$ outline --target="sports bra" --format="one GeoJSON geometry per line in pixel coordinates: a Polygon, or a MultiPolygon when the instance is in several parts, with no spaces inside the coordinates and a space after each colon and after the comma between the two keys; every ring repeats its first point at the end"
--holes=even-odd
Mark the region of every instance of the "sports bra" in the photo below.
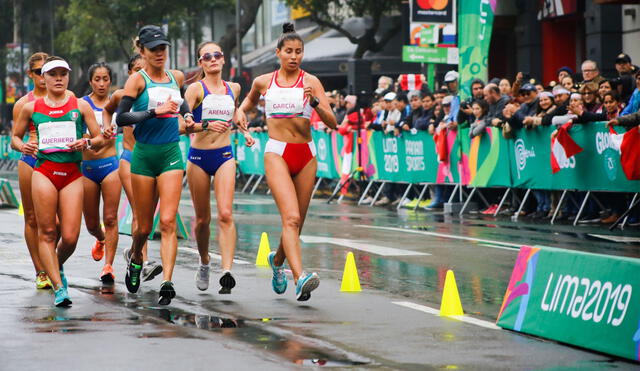
{"type": "Polygon", "coordinates": [[[103,121],[102,114],[103,110],[102,108],[98,108],[90,97],[90,96],[86,95],[81,98],[86,101],[91,107],[94,113],[96,120],[99,125],[100,129],[103,130],[103,121]]]}
{"type": "Polygon", "coordinates": [[[301,70],[297,80],[291,87],[282,87],[277,83],[278,69],[273,74],[265,96],[265,110],[267,118],[294,118],[299,117],[309,119],[313,110],[304,94],[303,80],[305,72],[301,70]]]}
{"type": "Polygon", "coordinates": [[[222,81],[226,87],[226,91],[225,94],[216,94],[210,93],[204,81],[200,80],[199,82],[203,90],[203,98],[199,105],[193,109],[194,122],[213,121],[221,121],[229,123],[232,121],[235,110],[235,98],[232,90],[229,84],[225,81],[222,81]]]}

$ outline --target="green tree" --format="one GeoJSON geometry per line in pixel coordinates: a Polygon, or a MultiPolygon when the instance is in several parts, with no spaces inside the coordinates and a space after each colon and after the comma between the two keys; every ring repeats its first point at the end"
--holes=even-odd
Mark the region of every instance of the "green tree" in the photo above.
{"type": "Polygon", "coordinates": [[[376,36],[380,29],[382,19],[386,16],[393,15],[399,11],[402,1],[398,0],[285,0],[288,5],[305,9],[310,13],[310,19],[322,27],[333,29],[341,33],[352,43],[358,45],[352,57],[360,60],[367,51],[378,52],[385,46],[390,39],[401,30],[400,17],[394,17],[390,20],[394,23],[378,39],[376,36]],[[367,22],[367,27],[363,34],[357,36],[343,27],[343,21],[350,17],[363,17],[367,22]]]}

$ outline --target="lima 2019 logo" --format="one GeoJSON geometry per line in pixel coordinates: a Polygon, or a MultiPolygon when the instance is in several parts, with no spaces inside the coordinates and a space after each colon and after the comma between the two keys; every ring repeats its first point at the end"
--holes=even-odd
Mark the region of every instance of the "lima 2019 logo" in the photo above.
{"type": "Polygon", "coordinates": [[[449,1],[450,0],[417,0],[417,3],[420,8],[426,10],[434,9],[435,10],[442,10],[448,5],[449,1]]]}

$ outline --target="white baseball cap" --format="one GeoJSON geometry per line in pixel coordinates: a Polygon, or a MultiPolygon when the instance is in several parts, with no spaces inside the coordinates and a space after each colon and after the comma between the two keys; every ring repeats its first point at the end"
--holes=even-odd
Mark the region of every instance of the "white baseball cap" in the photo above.
{"type": "Polygon", "coordinates": [[[41,71],[43,73],[45,73],[52,70],[56,68],[63,68],[69,71],[71,71],[71,70],[67,62],[63,60],[54,60],[44,64],[41,71]]]}
{"type": "Polygon", "coordinates": [[[442,103],[444,105],[449,105],[451,104],[453,100],[453,96],[449,95],[448,95],[443,98],[442,103]]]}
{"type": "Polygon", "coordinates": [[[389,92],[384,95],[383,99],[387,101],[391,101],[395,99],[396,97],[396,93],[392,92],[389,92]]]}
{"type": "Polygon", "coordinates": [[[446,72],[444,79],[444,82],[452,82],[458,80],[459,76],[458,72],[453,70],[446,72]]]}

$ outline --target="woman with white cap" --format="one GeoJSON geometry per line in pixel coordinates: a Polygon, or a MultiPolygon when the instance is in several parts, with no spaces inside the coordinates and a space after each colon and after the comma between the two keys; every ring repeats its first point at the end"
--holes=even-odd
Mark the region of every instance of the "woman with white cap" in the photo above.
{"type": "Polygon", "coordinates": [[[102,134],[91,107],[86,101],[77,99],[72,93],[67,91],[70,67],[61,57],[48,57],[42,68],[47,90],[46,96],[26,104],[20,113],[13,132],[13,141],[24,155],[38,155],[32,179],[32,192],[38,227],[39,251],[46,272],[54,286],[55,297],[54,304],[58,306],[70,306],[71,301],[68,295],[68,285],[62,266],[75,250],[81,226],[83,185],[81,179],[80,164],[82,157],[80,152],[89,149],[99,149],[112,135],[112,128],[107,128],[102,134]],[[21,141],[31,120],[35,127],[39,143],[21,141]],[[85,124],[92,138],[83,138],[85,124]],[[58,234],[60,234],[60,242],[55,247],[58,234]],[[60,222],[59,232],[56,221],[57,217],[60,222]]]}

